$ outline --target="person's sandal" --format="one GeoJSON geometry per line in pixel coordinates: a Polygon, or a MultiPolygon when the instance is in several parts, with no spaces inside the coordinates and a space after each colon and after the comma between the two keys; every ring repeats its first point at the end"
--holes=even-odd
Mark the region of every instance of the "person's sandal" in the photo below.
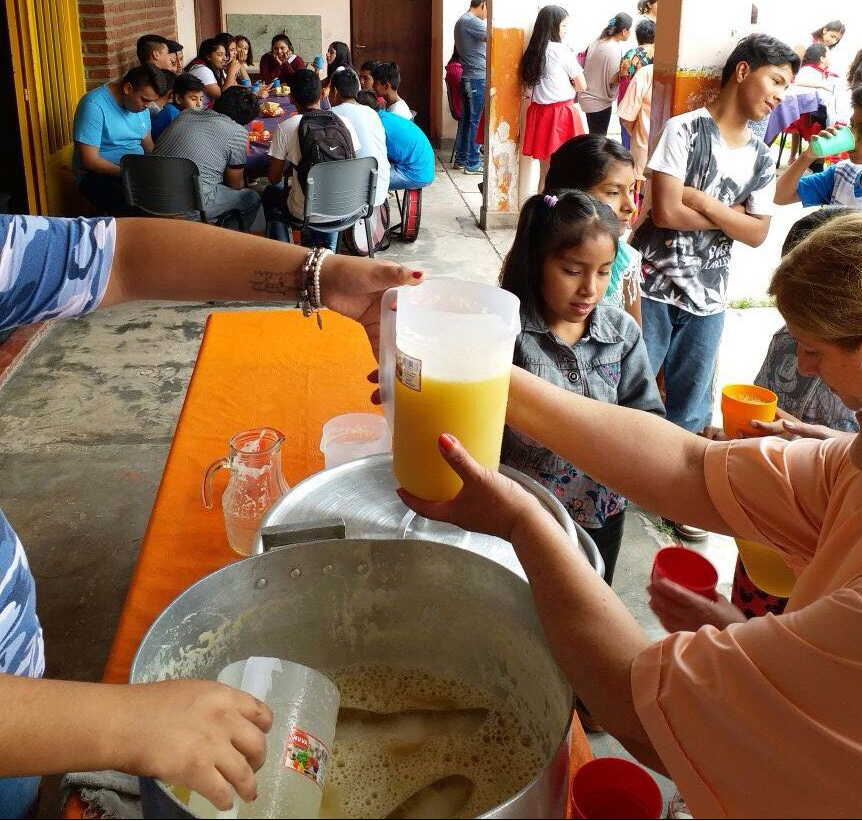
{"type": "Polygon", "coordinates": [[[604,729],[599,723],[591,714],[585,704],[578,698],[576,698],[576,712],[583,728],[588,733],[603,733],[604,729]]]}

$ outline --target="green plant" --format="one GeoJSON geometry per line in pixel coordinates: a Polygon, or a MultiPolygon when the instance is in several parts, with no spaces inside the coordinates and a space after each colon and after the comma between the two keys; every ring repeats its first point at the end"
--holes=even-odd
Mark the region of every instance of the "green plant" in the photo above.
{"type": "Polygon", "coordinates": [[[728,304],[728,307],[735,309],[762,308],[765,307],[775,307],[775,303],[774,298],[770,297],[761,298],[749,297],[743,297],[735,300],[731,300],[728,304]]]}

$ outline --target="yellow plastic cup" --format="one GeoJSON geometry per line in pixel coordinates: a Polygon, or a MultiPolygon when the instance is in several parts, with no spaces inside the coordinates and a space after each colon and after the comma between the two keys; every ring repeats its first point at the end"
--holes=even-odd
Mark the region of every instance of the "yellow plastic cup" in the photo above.
{"type": "Polygon", "coordinates": [[[744,384],[730,384],[722,388],[721,405],[724,432],[731,438],[737,438],[740,431],[746,434],[757,435],[762,433],[751,426],[751,420],[766,422],[774,421],[777,405],[777,396],[774,392],[756,385],[744,384]]]}
{"type": "Polygon", "coordinates": [[[739,552],[740,558],[750,579],[758,588],[771,595],[788,598],[795,584],[796,578],[793,572],[785,563],[778,552],[761,544],[741,539],[735,539],[739,552]]]}

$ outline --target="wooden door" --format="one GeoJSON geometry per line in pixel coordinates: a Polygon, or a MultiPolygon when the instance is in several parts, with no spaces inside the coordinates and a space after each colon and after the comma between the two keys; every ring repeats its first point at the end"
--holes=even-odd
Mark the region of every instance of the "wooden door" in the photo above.
{"type": "Polygon", "coordinates": [[[220,0],[194,0],[197,41],[193,48],[186,47],[184,54],[184,59],[187,64],[197,53],[197,47],[203,39],[211,38],[222,31],[222,10],[220,0]]]}
{"type": "Polygon", "coordinates": [[[357,69],[367,60],[397,62],[400,68],[402,80],[399,93],[417,114],[415,121],[426,133],[430,133],[432,53],[431,48],[432,3],[428,0],[351,0],[352,56],[357,69]]]}
{"type": "Polygon", "coordinates": [[[52,215],[67,215],[82,213],[82,202],[71,173],[72,129],[75,109],[84,89],[77,0],[14,0],[6,5],[22,153],[29,213],[52,215]],[[58,65],[63,66],[62,77],[55,71],[58,65]],[[51,60],[45,63],[43,55],[51,55],[51,60]]]}

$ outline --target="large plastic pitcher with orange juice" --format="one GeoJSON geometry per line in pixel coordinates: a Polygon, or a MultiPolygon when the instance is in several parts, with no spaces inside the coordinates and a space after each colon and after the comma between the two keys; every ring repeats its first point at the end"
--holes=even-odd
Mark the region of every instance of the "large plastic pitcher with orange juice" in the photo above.
{"type": "Polygon", "coordinates": [[[436,443],[443,432],[454,434],[478,463],[495,470],[499,464],[514,343],[520,328],[518,298],[495,286],[455,280],[440,280],[391,289],[383,296],[380,362],[380,389],[386,415],[393,430],[393,471],[399,484],[414,495],[434,501],[450,500],[459,492],[462,482],[441,457],[436,443]]]}

